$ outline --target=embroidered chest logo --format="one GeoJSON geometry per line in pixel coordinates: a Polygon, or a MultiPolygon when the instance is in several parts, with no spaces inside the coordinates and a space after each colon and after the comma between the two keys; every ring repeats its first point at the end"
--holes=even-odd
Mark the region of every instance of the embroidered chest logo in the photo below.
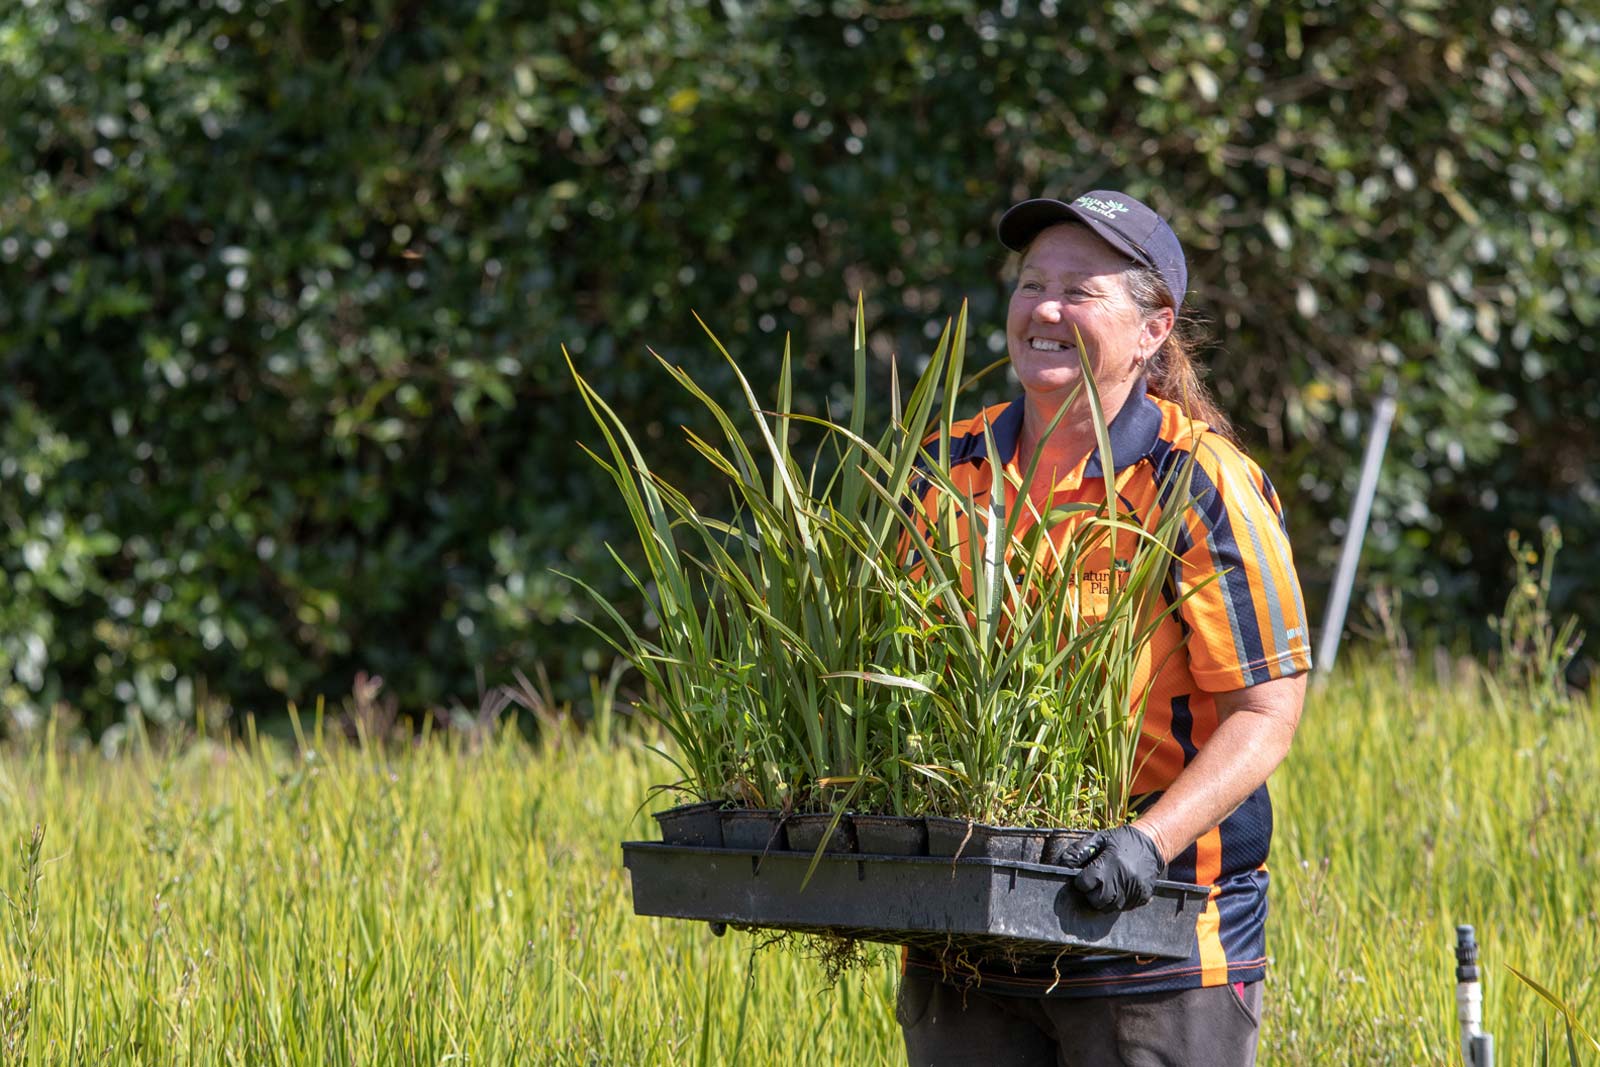
{"type": "MultiPolygon", "coordinates": [[[[1111,581],[1113,574],[1117,576],[1117,583],[1119,587],[1125,584],[1127,577],[1131,572],[1131,560],[1118,558],[1113,561],[1111,570],[1081,571],[1081,579],[1091,593],[1101,596],[1109,595],[1111,588],[1111,581]]],[[[1010,567],[1014,582],[1021,584],[1026,577],[1026,572],[1013,560],[1010,567]]]]}

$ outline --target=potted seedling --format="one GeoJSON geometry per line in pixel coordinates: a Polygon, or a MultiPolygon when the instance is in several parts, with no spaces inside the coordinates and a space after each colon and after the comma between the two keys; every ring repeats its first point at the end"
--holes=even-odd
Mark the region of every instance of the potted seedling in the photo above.
{"type": "MultiPolygon", "coordinates": [[[[1169,507],[1147,527],[1121,513],[1109,478],[1106,501],[1033,514],[997,499],[968,500],[950,473],[951,430],[963,382],[966,310],[947,326],[928,365],[905,398],[895,378],[887,391],[888,426],[869,439],[865,333],[858,303],[853,401],[847,422],[796,413],[792,405],[792,362],[786,345],[774,407],[768,409],[718,341],[746,401],[736,417],[683,371],[662,361],[677,383],[704,406],[708,426],[684,429],[710,474],[693,495],[656,474],[629,428],[575,368],[574,377],[605,443],[593,457],[614,481],[638,533],[643,569],[617,564],[660,622],[652,633],[633,626],[607,599],[594,595],[605,621],[595,629],[640,673],[648,694],[641,707],[671,738],[668,756],[693,803],[662,815],[663,844],[625,843],[638,911],[786,929],[819,930],[905,943],[932,934],[1183,956],[1193,929],[1195,895],[1173,889],[1142,917],[1080,915],[1065,897],[1068,871],[1054,863],[1071,835],[1122,823],[1129,817],[1144,694],[1138,691],[1139,662],[1161,617],[1176,606],[1161,596],[1184,508],[1169,507]],[[1098,557],[1126,561],[1101,610],[1091,617],[1078,602],[1087,567],[1098,557]],[[796,442],[802,435],[821,442],[805,453],[796,442]]],[[[1085,388],[1104,459],[1111,455],[1106,423],[1087,366],[1085,388]]],[[[1188,500],[1188,468],[1181,463],[1163,488],[1165,500],[1188,500]]]]}

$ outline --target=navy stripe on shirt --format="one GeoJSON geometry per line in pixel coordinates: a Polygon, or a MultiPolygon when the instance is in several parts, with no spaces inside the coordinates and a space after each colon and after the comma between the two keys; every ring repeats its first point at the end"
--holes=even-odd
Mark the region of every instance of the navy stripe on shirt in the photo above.
{"type": "Polygon", "coordinates": [[[1273,825],[1272,807],[1267,787],[1264,783],[1251,793],[1219,826],[1224,876],[1253,870],[1267,861],[1273,825]]]}
{"type": "MultiPolygon", "coordinates": [[[[1236,658],[1241,667],[1245,687],[1271,678],[1271,669],[1256,616],[1255,602],[1243,554],[1235,537],[1229,513],[1214,482],[1200,465],[1193,467],[1193,485],[1194,508],[1204,521],[1207,546],[1225,601],[1236,647],[1236,658]]],[[[1179,556],[1186,556],[1195,545],[1186,527],[1180,527],[1175,548],[1179,556]]]]}
{"type": "Polygon", "coordinates": [[[1181,694],[1171,699],[1171,730],[1174,738],[1183,749],[1185,766],[1192,762],[1198,752],[1197,746],[1193,743],[1192,734],[1194,721],[1192,711],[1189,705],[1189,694],[1181,694]]]}

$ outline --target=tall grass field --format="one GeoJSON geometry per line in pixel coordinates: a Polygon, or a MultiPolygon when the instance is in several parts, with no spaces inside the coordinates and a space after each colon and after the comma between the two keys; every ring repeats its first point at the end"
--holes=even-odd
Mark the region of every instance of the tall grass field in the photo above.
{"type": "MultiPolygon", "coordinates": [[[[634,735],[604,745],[587,733],[549,729],[536,745],[508,729],[478,745],[456,736],[398,745],[345,743],[305,721],[295,744],[193,741],[176,750],[107,758],[38,739],[0,754],[4,935],[0,950],[0,1060],[7,1064],[889,1064],[901,1062],[893,953],[830,987],[817,963],[734,932],[717,939],[704,924],[634,917],[618,841],[654,836],[648,813],[671,802],[649,791],[670,769],[634,735]]],[[[1456,923],[1477,925],[1484,964],[1486,1021],[1502,1063],[1567,1062],[1566,1034],[1556,1011],[1507,969],[1518,967],[1561,998],[1592,1033],[1600,1026],[1600,700],[1556,714],[1516,706],[1471,672],[1451,684],[1415,679],[1388,662],[1354,666],[1311,694],[1294,752],[1272,781],[1276,803],[1263,1064],[1459,1064],[1452,953],[1456,923]]],[[[1580,1036],[1578,1054],[1600,1059],[1580,1036]]]]}

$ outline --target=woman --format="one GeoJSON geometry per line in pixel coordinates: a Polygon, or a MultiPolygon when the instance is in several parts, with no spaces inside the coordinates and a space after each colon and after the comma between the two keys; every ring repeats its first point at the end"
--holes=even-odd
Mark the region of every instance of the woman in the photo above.
{"type": "Polygon", "coordinates": [[[1053,968],[982,964],[980,982],[951,978],[937,958],[916,952],[907,957],[897,1007],[911,1064],[1252,1064],[1265,963],[1266,857],[1272,825],[1265,780],[1287,752],[1299,719],[1310,662],[1308,630],[1277,495],[1261,470],[1233,444],[1227,424],[1199,383],[1180,316],[1188,279],[1183,249],[1165,219],[1122,192],[1095,191],[1073,201],[1031,200],[1012,207],[999,223],[1000,240],[1022,258],[1007,317],[1007,347],[1024,395],[954,427],[951,455],[964,489],[981,494],[993,485],[993,466],[983,442],[987,422],[1001,462],[1017,482],[1037,455],[1036,476],[1024,490],[1036,515],[1067,502],[1105,500],[1104,478],[1087,402],[1080,392],[1052,434],[1043,433],[1082,379],[1081,359],[1089,359],[1109,425],[1114,479],[1123,504],[1142,517],[1155,509],[1161,477],[1192,453],[1195,498],[1172,573],[1180,590],[1196,590],[1161,624],[1146,662],[1159,664],[1147,705],[1135,792],[1149,795],[1136,822],[1093,836],[1067,863],[1085,868],[1076,885],[1096,908],[1120,909],[1146,902],[1158,877],[1206,884],[1211,892],[1197,923],[1196,949],[1190,960],[1068,959],[1053,968]]]}

